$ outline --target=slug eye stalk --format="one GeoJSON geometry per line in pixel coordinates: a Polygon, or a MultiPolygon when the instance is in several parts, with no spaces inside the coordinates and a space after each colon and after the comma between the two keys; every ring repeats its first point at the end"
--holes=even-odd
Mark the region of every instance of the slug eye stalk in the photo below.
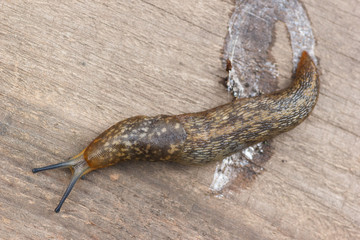
{"type": "Polygon", "coordinates": [[[35,173],[48,170],[60,168],[70,168],[72,172],[72,177],[70,182],[59,203],[55,209],[55,211],[57,214],[60,210],[64,202],[69,195],[72,189],[79,178],[92,170],[84,159],[82,154],[81,154],[77,156],[73,158],[72,158],[68,161],[51,165],[32,169],[32,172],[35,173]]]}

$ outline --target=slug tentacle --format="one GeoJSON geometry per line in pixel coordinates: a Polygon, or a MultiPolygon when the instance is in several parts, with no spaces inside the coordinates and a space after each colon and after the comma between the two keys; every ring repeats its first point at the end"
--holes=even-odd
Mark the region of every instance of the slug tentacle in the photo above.
{"type": "Polygon", "coordinates": [[[117,123],[105,131],[89,144],[87,148],[68,162],[33,169],[34,173],[45,170],[68,167],[73,170],[73,177],[60,202],[55,211],[58,212],[77,180],[83,175],[93,170],[113,165],[119,162],[129,160],[142,160],[153,161],[157,160],[178,162],[184,164],[197,164],[220,160],[256,143],[266,140],[291,129],[298,125],[308,116],[315,106],[319,93],[319,80],[316,67],[307,53],[303,52],[291,85],[287,88],[273,93],[251,98],[239,99],[229,103],[203,112],[182,114],[172,116],[160,115],[152,117],[138,116],[126,119],[117,123]]]}
{"type": "Polygon", "coordinates": [[[32,172],[35,173],[42,171],[54,169],[59,168],[70,168],[72,172],[72,177],[70,182],[57,207],[55,208],[55,212],[59,212],[61,207],[66,199],[70,193],[75,184],[80,177],[93,170],[89,166],[83,157],[82,153],[72,158],[68,161],[43,167],[40,168],[36,168],[32,169],[32,172]]]}

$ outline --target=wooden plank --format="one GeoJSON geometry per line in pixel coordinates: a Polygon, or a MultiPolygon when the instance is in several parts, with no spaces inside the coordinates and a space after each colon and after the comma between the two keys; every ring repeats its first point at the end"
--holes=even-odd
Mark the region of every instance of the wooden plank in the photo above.
{"type": "MultiPolygon", "coordinates": [[[[359,40],[360,33],[356,24],[360,15],[356,1],[304,1],[317,41],[316,55],[320,58],[321,90],[319,101],[312,115],[299,128],[275,138],[273,148],[274,155],[265,166],[266,170],[247,189],[233,183],[225,198],[219,198],[210,193],[209,189],[216,163],[200,166],[183,166],[172,163],[129,162],[91,173],[78,183],[59,214],[52,212],[70,179],[70,172],[66,170],[50,171],[35,175],[31,174],[31,168],[62,161],[82,150],[94,137],[119,120],[136,115],[175,114],[202,110],[228,102],[233,98],[226,92],[221,83],[226,74],[222,68],[220,59],[229,16],[233,7],[233,1],[154,1],[108,2],[85,1],[48,3],[40,1],[4,1],[0,3],[0,165],[0,239],[127,239],[131,238],[144,239],[352,239],[360,238],[360,129],[359,40]]],[[[272,53],[279,62],[280,74],[287,75],[291,68],[283,59],[291,59],[286,33],[280,23],[272,53]]]]}

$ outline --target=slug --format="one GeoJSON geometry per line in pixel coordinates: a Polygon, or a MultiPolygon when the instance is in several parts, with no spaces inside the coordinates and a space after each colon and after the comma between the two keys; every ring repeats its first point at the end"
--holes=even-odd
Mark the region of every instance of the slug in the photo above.
{"type": "Polygon", "coordinates": [[[71,181],[54,212],[59,212],[61,207],[79,178],[93,170],[113,165],[119,162],[130,160],[165,161],[172,161],[184,164],[198,164],[220,160],[256,143],[260,142],[292,129],[303,121],[313,109],[317,101],[319,93],[319,80],[316,66],[304,50],[299,62],[291,85],[285,89],[269,94],[249,98],[237,99],[227,104],[204,111],[170,116],[160,115],[152,117],[144,116],[138,116],[126,119],[117,123],[105,131],[96,138],[77,156],[72,157],[69,161],[34,169],[32,173],[57,168],[70,168],[73,173],[71,181]]]}

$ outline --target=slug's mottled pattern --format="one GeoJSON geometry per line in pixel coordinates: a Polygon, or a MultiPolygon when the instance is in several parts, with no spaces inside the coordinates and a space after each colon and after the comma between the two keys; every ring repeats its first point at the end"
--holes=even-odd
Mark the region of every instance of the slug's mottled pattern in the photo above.
{"type": "Polygon", "coordinates": [[[117,123],[104,132],[94,140],[86,149],[84,153],[84,157],[91,168],[95,169],[115,164],[120,161],[133,160],[142,160],[153,161],[160,160],[169,161],[173,159],[181,158],[182,147],[186,139],[186,134],[179,120],[171,116],[160,115],[153,117],[139,116],[133,117],[117,123]]]}
{"type": "Polygon", "coordinates": [[[214,160],[220,160],[244,148],[265,140],[292,129],[303,121],[309,115],[316,103],[319,91],[319,81],[315,65],[305,51],[298,65],[294,80],[288,88],[274,93],[252,98],[238,99],[230,103],[199,113],[186,114],[178,116],[188,136],[185,142],[181,162],[188,163],[202,163],[214,160]]]}
{"type": "Polygon", "coordinates": [[[292,84],[286,89],[269,94],[245,99],[238,99],[230,103],[202,112],[177,115],[171,116],[161,115],[153,117],[141,116],[133,117],[119,122],[105,131],[94,140],[78,155],[66,162],[34,169],[35,172],[62,167],[69,167],[74,170],[73,178],[55,211],[58,212],[78,178],[91,171],[100,168],[109,166],[126,160],[171,161],[187,164],[197,164],[222,159],[244,148],[275,136],[293,128],[302,122],[309,114],[315,106],[319,92],[319,81],[317,71],[313,62],[306,52],[302,53],[292,84]]]}

